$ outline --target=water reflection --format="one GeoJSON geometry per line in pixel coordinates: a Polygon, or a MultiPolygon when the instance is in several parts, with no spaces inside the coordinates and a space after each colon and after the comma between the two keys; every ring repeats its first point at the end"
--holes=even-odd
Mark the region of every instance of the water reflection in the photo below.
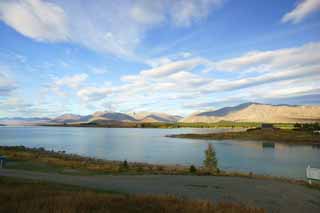
{"type": "Polygon", "coordinates": [[[263,150],[264,149],[269,148],[274,149],[275,147],[275,143],[271,142],[263,142],[262,145],[263,150]]]}
{"type": "Polygon", "coordinates": [[[316,149],[320,149],[320,144],[312,144],[312,148],[316,149]]]}

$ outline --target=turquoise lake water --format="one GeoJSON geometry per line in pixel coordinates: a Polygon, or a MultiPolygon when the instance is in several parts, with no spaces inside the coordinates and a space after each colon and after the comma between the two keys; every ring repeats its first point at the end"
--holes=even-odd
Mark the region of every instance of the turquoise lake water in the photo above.
{"type": "Polygon", "coordinates": [[[152,163],[163,164],[201,165],[204,158],[204,151],[209,143],[213,143],[218,159],[219,167],[224,170],[232,171],[251,172],[259,174],[266,174],[276,176],[283,176],[301,179],[305,179],[305,168],[308,166],[320,168],[320,146],[312,145],[290,145],[278,143],[270,144],[260,142],[248,141],[230,141],[226,140],[222,141],[211,140],[207,141],[201,140],[181,139],[164,137],[169,134],[192,133],[201,133],[226,131],[222,129],[193,129],[189,128],[179,129],[143,129],[121,128],[93,128],[51,127],[0,127],[0,145],[23,145],[29,147],[43,147],[49,150],[61,151],[63,150],[68,153],[72,153],[111,160],[123,160],[152,163]]]}

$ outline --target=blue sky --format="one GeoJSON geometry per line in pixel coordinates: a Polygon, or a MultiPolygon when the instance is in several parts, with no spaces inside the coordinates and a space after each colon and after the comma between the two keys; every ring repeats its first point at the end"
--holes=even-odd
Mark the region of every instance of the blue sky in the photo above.
{"type": "Polygon", "coordinates": [[[140,111],[156,111],[184,115],[194,112],[238,104],[249,101],[276,104],[306,104],[319,105],[320,97],[320,0],[273,0],[267,1],[245,0],[188,0],[130,1],[40,0],[0,0],[0,117],[25,116],[56,116],[64,113],[87,114],[97,111],[107,110],[123,112],[140,111]]]}

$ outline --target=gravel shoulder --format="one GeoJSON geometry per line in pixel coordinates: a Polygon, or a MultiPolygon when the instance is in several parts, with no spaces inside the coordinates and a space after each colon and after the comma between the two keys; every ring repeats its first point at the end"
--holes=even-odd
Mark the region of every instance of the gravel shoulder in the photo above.
{"type": "Polygon", "coordinates": [[[45,181],[72,185],[95,189],[116,191],[125,193],[140,194],[170,194],[182,197],[197,199],[205,199],[215,201],[223,201],[238,202],[267,209],[270,212],[320,212],[320,190],[312,189],[304,186],[273,180],[264,180],[235,177],[196,176],[188,176],[176,175],[172,176],[166,175],[137,175],[133,176],[127,175],[106,175],[84,176],[65,175],[61,174],[8,169],[0,169],[0,176],[14,177],[28,179],[45,181]]]}

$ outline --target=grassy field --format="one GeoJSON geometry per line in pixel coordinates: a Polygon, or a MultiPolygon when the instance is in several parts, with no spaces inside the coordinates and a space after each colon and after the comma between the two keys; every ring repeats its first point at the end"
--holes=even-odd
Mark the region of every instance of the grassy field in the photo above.
{"type": "Polygon", "coordinates": [[[0,177],[0,212],[12,213],[10,212],[21,213],[29,212],[36,213],[44,212],[59,213],[76,213],[99,212],[111,212],[120,213],[124,212],[133,213],[165,212],[170,213],[182,212],[199,213],[213,212],[238,213],[261,213],[266,211],[258,208],[249,207],[240,204],[220,203],[214,203],[207,201],[181,199],[171,196],[141,196],[127,195],[111,192],[97,191],[62,185],[8,178],[0,177]]]}
{"type": "Polygon", "coordinates": [[[210,139],[219,140],[243,140],[264,141],[268,141],[288,143],[305,144],[320,143],[320,134],[315,134],[311,132],[305,131],[299,131],[287,129],[264,130],[258,129],[249,130],[240,132],[225,132],[221,133],[201,134],[191,134],[169,135],[168,137],[182,138],[199,139],[212,140],[210,139]]]}

